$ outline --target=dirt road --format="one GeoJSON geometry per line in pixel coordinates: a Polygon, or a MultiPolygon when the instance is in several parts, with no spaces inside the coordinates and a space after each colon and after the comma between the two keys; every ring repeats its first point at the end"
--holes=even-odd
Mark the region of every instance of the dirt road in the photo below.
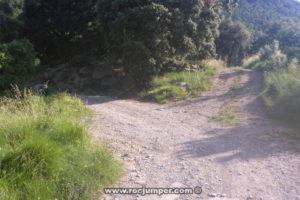
{"type": "Polygon", "coordinates": [[[265,116],[259,94],[261,90],[261,74],[254,71],[243,71],[240,81],[242,87],[235,92],[234,97],[228,94],[238,75],[236,71],[228,69],[222,69],[216,78],[213,91],[205,93],[202,97],[165,105],[160,105],[140,102],[133,100],[121,100],[104,97],[86,97],[90,108],[97,112],[93,125],[92,131],[96,140],[108,140],[112,145],[120,159],[124,160],[127,175],[115,187],[188,187],[203,186],[203,194],[195,195],[133,196],[119,195],[102,197],[106,199],[132,200],[139,199],[154,200],[158,199],[171,200],[179,199],[186,200],[203,199],[280,200],[300,200],[300,164],[299,141],[286,136],[290,131],[278,125],[265,116]],[[240,111],[242,123],[235,127],[223,127],[211,121],[211,116],[217,115],[224,106],[224,102],[228,102],[240,111]]]}

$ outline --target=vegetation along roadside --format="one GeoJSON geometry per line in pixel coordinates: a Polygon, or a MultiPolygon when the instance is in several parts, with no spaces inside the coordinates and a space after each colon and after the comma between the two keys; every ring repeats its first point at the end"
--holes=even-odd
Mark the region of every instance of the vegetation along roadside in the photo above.
{"type": "Polygon", "coordinates": [[[183,100],[189,97],[194,97],[201,96],[202,92],[206,91],[210,89],[212,85],[214,76],[218,67],[205,64],[199,62],[198,65],[194,65],[195,69],[194,70],[188,69],[187,71],[175,72],[171,72],[161,76],[157,76],[152,79],[151,84],[151,89],[145,92],[140,93],[140,97],[145,100],[151,100],[160,103],[167,103],[171,101],[183,100]]]}
{"type": "Polygon", "coordinates": [[[112,155],[106,147],[92,144],[87,132],[87,123],[86,118],[92,115],[92,112],[86,108],[82,101],[66,94],[61,94],[46,96],[40,96],[34,95],[29,92],[22,92],[18,91],[12,98],[1,97],[0,102],[0,192],[1,199],[10,200],[27,200],[40,199],[44,200],[63,199],[81,200],[90,199],[100,191],[104,187],[114,183],[122,173],[121,164],[113,159],[112,155]]]}

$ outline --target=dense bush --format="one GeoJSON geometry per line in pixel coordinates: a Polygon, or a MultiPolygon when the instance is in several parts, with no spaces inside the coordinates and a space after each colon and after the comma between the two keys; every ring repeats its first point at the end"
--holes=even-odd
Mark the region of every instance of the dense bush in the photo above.
{"type": "Polygon", "coordinates": [[[296,59],[300,60],[300,46],[298,47],[288,47],[285,49],[285,53],[287,54],[289,60],[293,59],[294,58],[298,58],[296,59]]]}
{"type": "Polygon", "coordinates": [[[260,49],[258,57],[250,62],[246,64],[245,68],[249,68],[256,69],[262,71],[272,71],[286,68],[288,64],[287,56],[280,51],[279,46],[279,42],[275,40],[272,44],[264,46],[264,47],[260,49]]]}
{"type": "Polygon", "coordinates": [[[228,66],[236,66],[241,65],[244,58],[247,54],[248,49],[250,48],[251,42],[251,35],[250,31],[246,28],[246,26],[241,23],[232,22],[230,19],[226,19],[228,20],[223,21],[220,26],[220,34],[216,41],[217,51],[218,55],[225,61],[226,61],[228,66]]]}
{"type": "Polygon", "coordinates": [[[83,104],[79,99],[64,95],[56,95],[45,97],[31,95],[28,93],[22,93],[18,92],[16,97],[12,98],[0,98],[0,144],[1,148],[0,155],[0,191],[1,199],[10,200],[52,200],[56,199],[63,200],[85,200],[90,199],[103,187],[114,182],[120,174],[120,164],[114,160],[106,148],[91,144],[83,118],[91,115],[91,113],[83,104]]]}
{"type": "Polygon", "coordinates": [[[34,64],[35,52],[32,44],[28,40],[22,39],[24,40],[15,40],[9,43],[0,44],[0,89],[3,89],[11,84],[15,83],[20,80],[22,80],[31,73],[34,69],[34,64]]]}

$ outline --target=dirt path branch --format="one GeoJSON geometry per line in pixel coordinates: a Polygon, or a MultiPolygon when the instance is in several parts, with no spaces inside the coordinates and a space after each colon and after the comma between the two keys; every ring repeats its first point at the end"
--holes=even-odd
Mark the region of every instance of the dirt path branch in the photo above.
{"type": "Polygon", "coordinates": [[[245,71],[241,74],[231,69],[222,69],[215,81],[215,86],[213,90],[207,93],[202,97],[166,105],[143,103],[133,100],[121,100],[102,97],[86,97],[90,108],[96,111],[97,115],[94,122],[93,131],[95,138],[108,140],[124,162],[128,173],[120,183],[120,187],[168,187],[177,186],[188,187],[203,186],[203,193],[199,195],[180,196],[172,195],[159,197],[155,196],[140,197],[136,196],[107,196],[103,199],[119,199],[123,200],[146,199],[180,199],[185,200],[208,199],[218,197],[222,199],[238,199],[295,200],[300,199],[300,155],[296,150],[298,141],[294,141],[286,137],[285,133],[289,131],[277,125],[265,116],[259,96],[261,88],[261,74],[254,71],[245,71]],[[223,109],[224,103],[230,98],[232,106],[238,109],[241,114],[240,125],[225,127],[212,121],[211,116],[217,115],[223,109]],[[235,92],[235,98],[231,98],[228,94],[237,77],[239,76],[240,87],[235,92]]]}

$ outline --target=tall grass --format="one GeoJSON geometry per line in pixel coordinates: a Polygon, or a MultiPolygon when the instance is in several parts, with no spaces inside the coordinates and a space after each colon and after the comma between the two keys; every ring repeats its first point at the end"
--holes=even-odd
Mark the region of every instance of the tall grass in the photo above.
{"type": "Polygon", "coordinates": [[[300,121],[300,65],[295,59],[286,69],[282,69],[275,71],[265,72],[265,85],[263,98],[268,109],[272,116],[288,122],[294,122],[299,123],[300,121]]]}
{"type": "Polygon", "coordinates": [[[91,111],[86,108],[81,100],[64,94],[53,95],[45,97],[33,95],[28,92],[21,93],[18,91],[14,98],[0,98],[0,105],[0,199],[7,200],[85,200],[92,199],[102,188],[115,182],[121,174],[120,164],[112,158],[112,156],[106,148],[92,144],[87,133],[86,122],[87,117],[92,115],[91,111]]]}
{"type": "Polygon", "coordinates": [[[152,81],[151,86],[152,84],[151,90],[141,93],[141,97],[149,100],[153,100],[160,103],[166,103],[170,101],[174,101],[186,99],[186,98],[200,96],[203,91],[209,90],[212,84],[214,75],[215,75],[217,67],[209,66],[206,65],[205,67],[201,67],[202,71],[192,72],[187,71],[179,72],[174,72],[168,73],[162,76],[155,77],[152,81]]]}

